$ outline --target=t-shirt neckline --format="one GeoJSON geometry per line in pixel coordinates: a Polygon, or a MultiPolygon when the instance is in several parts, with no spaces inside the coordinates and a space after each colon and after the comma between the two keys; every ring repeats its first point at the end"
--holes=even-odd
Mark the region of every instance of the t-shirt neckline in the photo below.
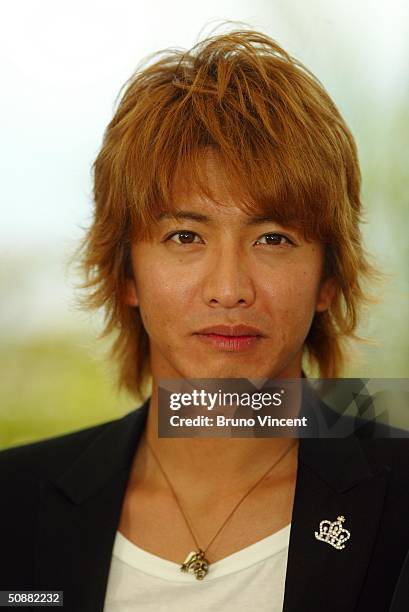
{"type": "MultiPolygon", "coordinates": [[[[274,533],[210,565],[210,570],[206,577],[206,582],[247,568],[279,553],[287,548],[289,542],[291,523],[274,533]]],[[[194,575],[181,572],[179,564],[162,558],[146,551],[136,545],[128,539],[118,530],[116,534],[113,551],[113,556],[130,566],[146,574],[169,581],[178,582],[191,582],[194,575]]]]}

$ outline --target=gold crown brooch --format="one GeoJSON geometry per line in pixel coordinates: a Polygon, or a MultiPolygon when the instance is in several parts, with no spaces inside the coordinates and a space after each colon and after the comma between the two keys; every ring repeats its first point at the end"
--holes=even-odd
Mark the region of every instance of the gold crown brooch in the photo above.
{"type": "Polygon", "coordinates": [[[338,516],[336,521],[332,522],[328,520],[321,520],[319,527],[319,532],[315,531],[315,538],[329,544],[338,550],[345,548],[345,542],[349,539],[351,534],[348,530],[344,529],[342,525],[345,520],[345,516],[338,516]]]}

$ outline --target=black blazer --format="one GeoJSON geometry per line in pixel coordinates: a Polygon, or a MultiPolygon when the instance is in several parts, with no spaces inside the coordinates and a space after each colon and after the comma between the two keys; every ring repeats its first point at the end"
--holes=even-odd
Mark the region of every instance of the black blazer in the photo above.
{"type": "MultiPolygon", "coordinates": [[[[300,439],[298,467],[285,588],[284,612],[408,612],[409,548],[409,439],[384,439],[365,437],[360,429],[356,434],[340,439],[300,439]],[[317,540],[314,535],[323,519],[335,520],[340,514],[345,517],[344,527],[352,533],[343,550],[337,550],[328,544],[317,540]]],[[[64,590],[64,612],[102,612],[109,573],[112,550],[131,464],[147,415],[147,401],[144,406],[117,420],[47,440],[2,451],[0,457],[1,500],[0,505],[0,590],[64,590]]]]}

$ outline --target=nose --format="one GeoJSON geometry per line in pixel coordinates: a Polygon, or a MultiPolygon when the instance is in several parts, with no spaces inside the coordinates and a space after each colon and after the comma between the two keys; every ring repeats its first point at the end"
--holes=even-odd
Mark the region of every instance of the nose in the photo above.
{"type": "Polygon", "coordinates": [[[238,306],[247,307],[253,303],[255,298],[255,287],[249,271],[245,255],[241,253],[239,248],[233,244],[228,244],[213,253],[206,262],[206,269],[203,277],[202,290],[203,298],[207,305],[214,307],[233,308],[238,306]]]}

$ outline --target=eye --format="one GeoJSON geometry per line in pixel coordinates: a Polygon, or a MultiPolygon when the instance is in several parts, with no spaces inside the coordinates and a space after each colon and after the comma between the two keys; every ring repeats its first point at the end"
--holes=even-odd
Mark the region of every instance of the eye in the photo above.
{"type": "Polygon", "coordinates": [[[286,244],[291,245],[295,244],[291,240],[282,234],[278,233],[268,233],[260,237],[255,243],[271,245],[283,246],[286,244]],[[265,242],[262,240],[265,239],[265,242]]]}
{"type": "Polygon", "coordinates": [[[167,237],[166,240],[170,240],[180,245],[183,244],[187,244],[200,243],[200,238],[198,242],[194,240],[199,237],[195,232],[184,230],[180,230],[182,231],[174,232],[167,237]]]}

